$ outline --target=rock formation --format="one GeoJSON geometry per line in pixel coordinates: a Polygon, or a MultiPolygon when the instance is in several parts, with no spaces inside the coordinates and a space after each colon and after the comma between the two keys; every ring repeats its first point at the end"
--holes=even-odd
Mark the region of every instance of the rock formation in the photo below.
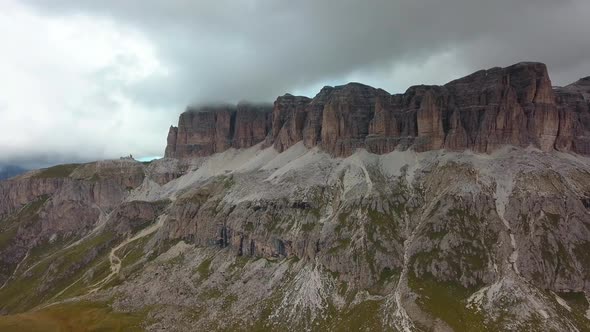
{"type": "Polygon", "coordinates": [[[190,108],[180,115],[178,127],[171,127],[168,136],[165,156],[178,158],[197,157],[207,156],[215,153],[224,151],[231,147],[238,148],[246,148],[263,141],[271,130],[271,117],[272,105],[258,105],[246,103],[241,103],[236,106],[228,105],[219,105],[190,108]]]}
{"type": "Polygon", "coordinates": [[[298,97],[288,94],[280,97],[275,101],[272,116],[272,138],[274,142],[274,146],[278,151],[282,151],[303,139],[303,131],[306,119],[306,107],[312,99],[305,97],[298,97]]]}
{"type": "Polygon", "coordinates": [[[356,83],[333,87],[325,87],[312,99],[287,94],[276,99],[271,113],[270,107],[242,104],[235,106],[193,108],[181,115],[178,127],[171,127],[166,150],[166,157],[184,158],[209,155],[232,147],[239,148],[249,147],[264,141],[273,145],[280,152],[302,140],[307,147],[318,146],[336,156],[345,157],[352,154],[357,148],[365,148],[373,153],[383,154],[394,150],[411,148],[417,151],[424,151],[440,149],[459,150],[471,149],[477,152],[490,152],[504,145],[525,147],[531,145],[545,151],[558,150],[590,155],[590,77],[565,87],[552,88],[546,65],[538,63],[520,63],[509,67],[482,70],[442,86],[413,86],[403,94],[391,95],[383,90],[356,83]]]}

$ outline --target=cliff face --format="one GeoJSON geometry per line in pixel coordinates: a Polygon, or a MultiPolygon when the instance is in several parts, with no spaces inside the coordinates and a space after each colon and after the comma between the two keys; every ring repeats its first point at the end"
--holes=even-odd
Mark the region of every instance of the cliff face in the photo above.
{"type": "Polygon", "coordinates": [[[556,142],[556,148],[560,150],[572,150],[582,154],[590,154],[590,77],[586,77],[570,85],[555,90],[556,102],[558,106],[559,122],[559,136],[556,142]]]}
{"type": "Polygon", "coordinates": [[[543,64],[529,63],[522,63],[503,69],[497,68],[486,71],[481,71],[464,78],[451,82],[445,86],[453,98],[451,103],[445,107],[446,112],[458,110],[459,120],[456,124],[459,130],[465,130],[467,140],[457,140],[454,145],[449,147],[453,149],[471,148],[476,151],[483,152],[490,152],[502,145],[509,144],[517,146],[533,145],[546,151],[553,149],[558,132],[559,118],[554,95],[546,68],[543,64]]]}
{"type": "Polygon", "coordinates": [[[538,63],[520,63],[506,68],[495,68],[480,71],[442,86],[414,86],[402,94],[391,95],[383,90],[356,83],[333,87],[325,87],[312,99],[287,95],[277,98],[271,111],[270,107],[247,105],[220,107],[206,107],[196,110],[189,110],[181,115],[178,127],[171,127],[165,156],[180,158],[204,156],[223,151],[230,147],[240,148],[249,147],[265,140],[280,152],[302,140],[307,147],[318,146],[335,156],[349,156],[358,148],[365,148],[370,152],[381,154],[390,152],[397,148],[424,151],[440,149],[459,150],[470,149],[479,152],[490,152],[504,145],[527,146],[531,145],[546,151],[555,149],[590,155],[590,77],[565,87],[553,88],[545,65],[538,63]]]}
{"type": "Polygon", "coordinates": [[[312,99],[305,97],[298,97],[288,94],[280,97],[275,101],[272,116],[272,137],[275,147],[278,151],[282,151],[303,139],[303,130],[305,127],[307,115],[306,107],[312,99]]]}
{"type": "Polygon", "coordinates": [[[230,105],[206,106],[195,108],[190,108],[180,115],[178,127],[171,127],[169,131],[165,156],[173,158],[180,158],[201,157],[224,151],[232,147],[237,148],[246,148],[254,145],[264,140],[270,131],[272,106],[242,103],[235,106],[230,105]]]}

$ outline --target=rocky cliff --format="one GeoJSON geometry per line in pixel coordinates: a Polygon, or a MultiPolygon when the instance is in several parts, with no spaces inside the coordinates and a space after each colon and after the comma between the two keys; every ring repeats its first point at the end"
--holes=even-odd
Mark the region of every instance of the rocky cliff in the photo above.
{"type": "Polygon", "coordinates": [[[264,140],[271,131],[272,105],[260,105],[245,103],[241,103],[236,106],[226,105],[207,106],[190,108],[179,117],[178,127],[171,127],[168,136],[165,156],[175,158],[200,157],[224,151],[232,147],[237,149],[250,147],[264,140]]]}
{"type": "Polygon", "coordinates": [[[414,86],[402,94],[392,95],[383,90],[356,83],[333,87],[325,87],[312,99],[287,95],[277,98],[272,109],[263,106],[207,107],[187,111],[180,116],[179,127],[171,127],[165,156],[180,158],[211,155],[231,147],[247,147],[263,142],[273,145],[280,152],[301,141],[309,148],[318,146],[336,156],[347,157],[360,147],[379,154],[411,148],[417,151],[444,149],[453,150],[470,150],[489,153],[504,145],[525,147],[531,145],[545,151],[556,150],[590,154],[590,139],[589,82],[588,77],[566,87],[553,88],[545,65],[538,63],[520,63],[506,68],[495,68],[480,71],[442,86],[414,86]]]}

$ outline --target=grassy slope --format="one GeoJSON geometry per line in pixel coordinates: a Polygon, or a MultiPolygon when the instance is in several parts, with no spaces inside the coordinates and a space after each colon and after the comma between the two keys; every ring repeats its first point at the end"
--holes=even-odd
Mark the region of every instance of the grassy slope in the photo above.
{"type": "Polygon", "coordinates": [[[64,178],[69,176],[76,168],[80,166],[80,164],[62,164],[64,165],[59,165],[47,168],[40,170],[36,175],[35,173],[35,178],[64,178]]]}
{"type": "MultiPolygon", "coordinates": [[[[110,266],[103,263],[108,253],[104,252],[89,261],[85,267],[80,269],[79,265],[92,249],[112,240],[113,234],[109,232],[105,232],[68,249],[60,251],[60,255],[41,260],[26,276],[20,275],[15,280],[11,280],[0,292],[0,307],[9,312],[20,312],[28,310],[47,301],[78,279],[92,266],[97,265],[107,272],[97,271],[94,277],[87,280],[86,284],[93,282],[110,270],[110,266]],[[49,275],[53,278],[47,288],[41,290],[49,275]],[[52,272],[48,273],[51,268],[52,272]]],[[[78,295],[85,285],[76,285],[66,294],[71,296],[78,295]]]]}
{"type": "Polygon", "coordinates": [[[140,325],[144,315],[139,313],[137,314],[115,313],[105,304],[82,302],[57,305],[38,311],[5,316],[0,316],[0,331],[11,332],[41,332],[74,331],[143,331],[140,325]]]}

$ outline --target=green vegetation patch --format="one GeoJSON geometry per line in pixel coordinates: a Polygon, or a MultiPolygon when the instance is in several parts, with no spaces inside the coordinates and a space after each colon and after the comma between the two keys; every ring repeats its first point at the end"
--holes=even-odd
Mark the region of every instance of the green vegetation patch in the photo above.
{"type": "Polygon", "coordinates": [[[590,322],[585,315],[589,307],[589,304],[583,292],[561,292],[556,294],[567,302],[567,303],[572,310],[570,311],[559,305],[555,307],[557,307],[559,314],[563,317],[567,317],[573,322],[574,322],[579,331],[590,331],[590,322]]]}
{"type": "Polygon", "coordinates": [[[237,295],[233,294],[230,294],[223,299],[222,306],[222,310],[226,311],[230,309],[235,302],[237,302],[238,298],[237,295]]]}
{"type": "Polygon", "coordinates": [[[13,237],[7,235],[6,233],[12,232],[16,233],[16,229],[20,226],[29,226],[38,221],[39,219],[39,212],[49,197],[47,195],[43,195],[21,207],[19,210],[0,221],[0,249],[13,237]]]}
{"type": "MultiPolygon", "coordinates": [[[[28,227],[39,221],[39,212],[44,204],[48,200],[48,196],[42,196],[25,205],[13,214],[0,221],[0,251],[4,250],[10,247],[13,243],[20,227],[28,227]]],[[[0,266],[2,273],[12,274],[14,268],[16,268],[16,263],[14,264],[7,264],[0,266]]]]}
{"type": "Polygon", "coordinates": [[[70,296],[82,294],[86,289],[86,287],[99,280],[98,277],[110,271],[110,265],[103,262],[108,259],[107,255],[108,243],[114,239],[113,233],[105,232],[70,248],[60,251],[55,255],[42,260],[28,271],[27,275],[22,275],[10,282],[0,290],[0,307],[10,313],[22,312],[50,300],[63,291],[63,294],[55,299],[64,298],[66,294],[70,296]],[[88,268],[96,267],[95,276],[86,280],[82,277],[88,268]]]}
{"type": "Polygon", "coordinates": [[[59,165],[43,169],[41,169],[38,173],[33,176],[36,178],[65,178],[70,176],[74,170],[80,166],[80,164],[62,164],[64,165],[59,165]]]}
{"type": "Polygon", "coordinates": [[[71,303],[55,305],[41,310],[12,315],[0,316],[0,331],[39,332],[85,331],[144,331],[141,326],[142,322],[145,318],[145,313],[116,313],[107,305],[102,303],[77,302],[71,303]]]}
{"type": "Polygon", "coordinates": [[[398,276],[399,278],[399,272],[395,270],[388,267],[384,267],[380,272],[378,284],[383,285],[394,279],[398,280],[397,279],[398,276]]]}
{"type": "Polygon", "coordinates": [[[341,250],[344,250],[351,245],[351,239],[349,238],[345,238],[347,239],[340,239],[336,241],[336,245],[329,249],[327,253],[332,254],[336,253],[341,250]]]}
{"type": "Polygon", "coordinates": [[[350,229],[350,227],[353,221],[351,220],[350,216],[350,212],[341,212],[338,216],[338,223],[335,228],[335,232],[338,234],[341,234],[343,230],[348,229],[350,229]]]}
{"type": "MultiPolygon", "coordinates": [[[[366,213],[369,220],[365,225],[365,230],[367,235],[367,239],[374,245],[376,249],[383,253],[390,253],[388,249],[384,247],[384,243],[392,241],[401,242],[400,236],[398,232],[398,224],[393,216],[371,209],[367,209],[366,213]]],[[[367,251],[367,254],[373,257],[376,253],[373,251],[367,251]]]]}
{"type": "Polygon", "coordinates": [[[590,241],[586,241],[581,243],[574,247],[574,253],[577,259],[584,264],[586,276],[590,276],[590,241]]]}
{"type": "Polygon", "coordinates": [[[276,230],[280,228],[281,223],[281,219],[279,216],[272,214],[274,215],[264,215],[265,219],[267,219],[265,223],[264,222],[264,227],[267,232],[271,233],[276,230]]]}
{"type": "Polygon", "coordinates": [[[224,189],[229,189],[235,185],[235,181],[233,177],[234,176],[222,176],[221,179],[224,189]]]}
{"type": "Polygon", "coordinates": [[[213,259],[214,258],[209,258],[207,259],[206,259],[202,262],[199,265],[196,269],[196,272],[198,272],[201,278],[205,278],[209,276],[211,274],[210,269],[211,263],[213,259]]]}
{"type": "Polygon", "coordinates": [[[550,224],[550,227],[556,228],[558,226],[560,218],[560,215],[551,213],[545,212],[545,214],[550,224]]]}
{"type": "Polygon", "coordinates": [[[332,306],[329,307],[329,311],[326,319],[314,326],[313,331],[381,331],[386,330],[382,324],[382,312],[381,308],[383,301],[370,301],[365,301],[349,308],[338,311],[332,306]]]}
{"type": "Polygon", "coordinates": [[[18,228],[19,227],[11,227],[9,228],[1,231],[0,234],[0,249],[2,249],[8,247],[11,242],[16,235],[18,228]]]}
{"type": "Polygon", "coordinates": [[[472,290],[450,282],[441,282],[429,277],[419,279],[412,272],[408,276],[408,284],[411,289],[420,296],[417,303],[424,311],[445,322],[456,331],[485,331],[487,328],[484,322],[484,316],[473,309],[467,308],[466,299],[472,294],[472,290]]]}
{"type": "Polygon", "coordinates": [[[244,227],[244,231],[245,231],[250,233],[254,231],[254,224],[251,222],[247,222],[245,226],[244,227]]]}
{"type": "Polygon", "coordinates": [[[561,292],[557,295],[565,300],[571,308],[579,312],[584,313],[588,310],[589,304],[583,292],[561,292]]]}
{"type": "Polygon", "coordinates": [[[306,233],[308,233],[312,231],[315,227],[316,224],[314,223],[306,223],[302,225],[301,230],[306,233]]]}
{"type": "Polygon", "coordinates": [[[129,243],[124,247],[117,251],[116,255],[122,259],[121,264],[122,269],[133,265],[141,260],[146,255],[145,248],[148,242],[154,237],[155,233],[149,235],[129,243]]]}

